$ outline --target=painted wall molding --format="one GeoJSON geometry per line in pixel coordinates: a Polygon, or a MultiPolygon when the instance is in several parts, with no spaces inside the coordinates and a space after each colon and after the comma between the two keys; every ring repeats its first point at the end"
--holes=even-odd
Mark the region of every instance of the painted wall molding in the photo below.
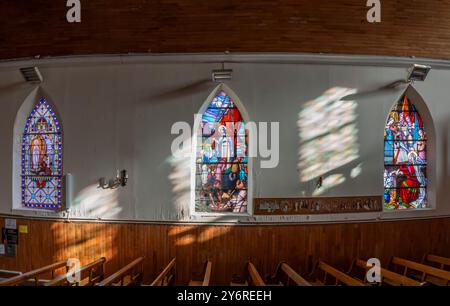
{"type": "Polygon", "coordinates": [[[428,65],[432,66],[433,69],[450,69],[450,60],[415,57],[378,56],[360,55],[349,55],[302,53],[205,53],[165,54],[151,53],[147,54],[133,53],[128,54],[116,55],[103,54],[79,56],[67,56],[32,58],[25,58],[0,60],[0,70],[16,69],[25,66],[53,67],[56,66],[73,66],[97,64],[150,64],[154,63],[167,64],[222,63],[237,63],[296,64],[310,64],[364,66],[391,67],[408,67],[414,63],[428,65]]]}

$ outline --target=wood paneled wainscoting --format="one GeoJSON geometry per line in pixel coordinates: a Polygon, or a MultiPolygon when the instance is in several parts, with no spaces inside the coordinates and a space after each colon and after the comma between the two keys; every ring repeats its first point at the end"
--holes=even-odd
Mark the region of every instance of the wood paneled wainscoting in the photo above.
{"type": "MultiPolygon", "coordinates": [[[[106,260],[106,275],[113,273],[137,257],[144,256],[144,283],[150,283],[170,260],[175,257],[177,261],[176,284],[188,284],[193,272],[208,259],[215,263],[211,275],[211,284],[228,285],[233,274],[241,274],[246,261],[251,260],[263,276],[274,272],[279,262],[284,260],[292,267],[301,273],[307,272],[311,263],[319,258],[345,271],[350,265],[354,258],[378,257],[385,266],[393,255],[419,261],[425,252],[450,257],[450,218],[437,218],[435,219],[376,222],[289,225],[173,225],[126,223],[95,223],[52,221],[33,219],[17,219],[17,225],[28,225],[28,233],[19,234],[16,258],[0,255],[0,269],[27,271],[65,258],[79,258],[83,264],[105,256],[106,260]]],[[[4,226],[5,218],[0,216],[0,226],[4,226]]]]}

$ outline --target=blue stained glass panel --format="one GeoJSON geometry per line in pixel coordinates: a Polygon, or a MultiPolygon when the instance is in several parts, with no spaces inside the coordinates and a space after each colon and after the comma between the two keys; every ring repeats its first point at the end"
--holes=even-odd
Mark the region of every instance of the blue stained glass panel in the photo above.
{"type": "Polygon", "coordinates": [[[22,204],[26,207],[45,209],[59,209],[63,207],[62,198],[62,134],[60,124],[54,111],[45,99],[41,99],[35,106],[31,112],[27,120],[22,139],[22,204]]]}
{"type": "Polygon", "coordinates": [[[221,90],[214,97],[203,114],[198,136],[196,158],[196,189],[195,208],[196,212],[235,213],[247,213],[248,159],[247,149],[248,145],[248,134],[240,112],[231,98],[225,91],[221,90]]]}

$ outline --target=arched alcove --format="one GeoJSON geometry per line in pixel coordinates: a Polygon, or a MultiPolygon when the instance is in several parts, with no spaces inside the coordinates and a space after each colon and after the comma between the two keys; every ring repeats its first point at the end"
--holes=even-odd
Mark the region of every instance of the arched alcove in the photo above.
{"type": "Polygon", "coordinates": [[[49,97],[41,88],[37,87],[26,98],[17,113],[14,126],[13,145],[13,171],[12,175],[13,197],[13,210],[44,210],[57,211],[64,208],[64,202],[63,157],[63,130],[60,118],[55,105],[49,97]]]}
{"type": "Polygon", "coordinates": [[[436,202],[436,193],[433,186],[435,177],[435,132],[432,118],[424,100],[411,84],[393,106],[390,111],[386,120],[384,132],[384,211],[411,209],[424,209],[435,208],[436,202]]]}
{"type": "Polygon", "coordinates": [[[252,160],[249,154],[250,131],[246,125],[249,121],[248,115],[237,95],[226,84],[219,84],[206,99],[194,121],[192,149],[193,155],[191,173],[191,214],[196,215],[249,215],[252,211],[252,160]]]}

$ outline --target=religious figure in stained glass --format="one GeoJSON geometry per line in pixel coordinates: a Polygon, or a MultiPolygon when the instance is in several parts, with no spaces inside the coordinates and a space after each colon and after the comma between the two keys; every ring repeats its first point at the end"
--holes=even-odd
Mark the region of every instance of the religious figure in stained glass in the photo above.
{"type": "Polygon", "coordinates": [[[385,127],[384,138],[385,138],[384,153],[385,170],[384,173],[384,197],[385,209],[396,209],[427,208],[427,175],[426,168],[427,164],[426,147],[427,140],[424,122],[416,108],[410,101],[405,94],[391,111],[385,127]]]}
{"type": "Polygon", "coordinates": [[[27,120],[22,139],[22,205],[29,208],[56,209],[62,208],[62,137],[61,128],[55,113],[45,99],[41,99],[34,107],[27,120]]]}
{"type": "Polygon", "coordinates": [[[196,172],[196,189],[195,208],[196,212],[220,212],[247,213],[248,160],[247,151],[248,136],[241,114],[230,96],[221,89],[212,100],[203,114],[197,137],[196,172]]]}

